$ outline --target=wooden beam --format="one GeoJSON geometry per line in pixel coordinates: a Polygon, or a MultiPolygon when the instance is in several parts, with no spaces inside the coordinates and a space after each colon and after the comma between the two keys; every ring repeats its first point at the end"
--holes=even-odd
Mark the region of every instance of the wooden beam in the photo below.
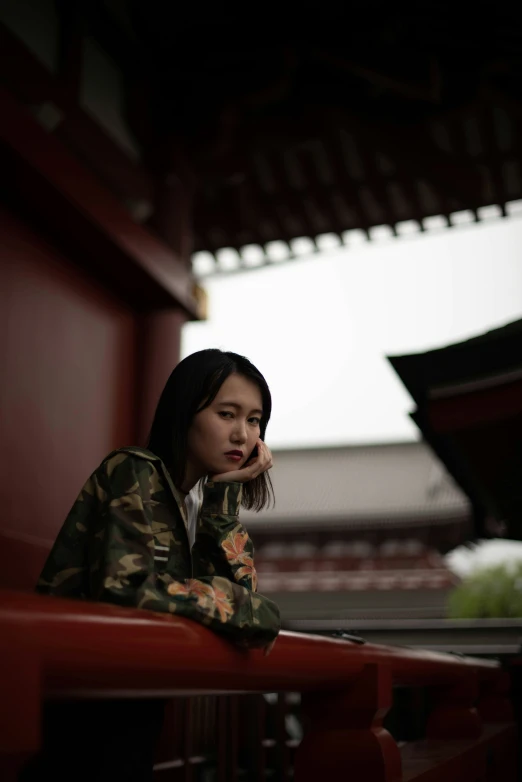
{"type": "Polygon", "coordinates": [[[339,194],[346,202],[350,210],[353,211],[355,218],[355,225],[347,224],[341,228],[341,232],[351,228],[357,228],[367,231],[372,224],[372,220],[359,196],[359,189],[363,180],[357,181],[348,173],[346,161],[343,156],[339,131],[335,132],[331,129],[323,142],[325,153],[335,173],[335,180],[339,185],[339,194]]]}
{"type": "Polygon", "coordinates": [[[82,71],[83,49],[83,21],[80,11],[80,5],[79,0],[60,0],[57,4],[60,23],[59,28],[58,55],[58,77],[72,102],[78,103],[80,95],[80,90],[82,71]]]}
{"type": "Polygon", "coordinates": [[[499,422],[522,416],[522,380],[515,381],[467,393],[444,398],[430,400],[427,407],[429,422],[436,433],[450,433],[494,422],[499,422]]]}
{"type": "Polygon", "coordinates": [[[0,129],[0,138],[4,169],[3,183],[7,199],[15,198],[46,231],[69,250],[72,258],[85,266],[118,295],[127,299],[137,308],[152,309],[159,307],[180,306],[190,318],[198,318],[197,304],[193,294],[193,277],[176,256],[157,239],[132,220],[125,210],[82,164],[71,155],[53,135],[45,132],[26,110],[22,108],[7,90],[0,88],[0,113],[3,119],[0,129]]]}
{"type": "Polygon", "coordinates": [[[55,134],[87,164],[89,168],[123,201],[151,201],[153,189],[150,175],[140,164],[133,161],[126,154],[91,117],[76,104],[71,85],[53,76],[18,40],[5,26],[0,23],[0,68],[5,86],[25,104],[36,106],[51,103],[64,115],[54,130],[55,134]]]}

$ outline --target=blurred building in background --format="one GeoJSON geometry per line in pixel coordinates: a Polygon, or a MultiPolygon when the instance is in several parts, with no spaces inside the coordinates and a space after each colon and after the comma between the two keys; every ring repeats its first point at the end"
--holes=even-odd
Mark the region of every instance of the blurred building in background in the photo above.
{"type": "Polygon", "coordinates": [[[443,555],[469,538],[472,528],[470,503],[429,448],[420,442],[384,445],[279,451],[275,455],[275,466],[271,472],[276,499],[275,508],[258,513],[244,512],[243,519],[254,538],[260,590],[273,597],[281,608],[284,620],[329,618],[355,622],[371,619],[445,618],[447,593],[459,580],[445,565],[443,555]]]}
{"type": "Polygon", "coordinates": [[[442,461],[469,498],[473,508],[473,534],[477,537],[504,537],[522,540],[522,319],[462,342],[420,354],[392,357],[390,361],[416,403],[412,416],[425,440],[442,461]]]}

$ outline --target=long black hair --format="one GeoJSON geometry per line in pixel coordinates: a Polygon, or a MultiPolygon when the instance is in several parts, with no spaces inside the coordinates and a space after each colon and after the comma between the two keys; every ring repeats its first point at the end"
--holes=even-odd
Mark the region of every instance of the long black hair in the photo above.
{"type": "MultiPolygon", "coordinates": [[[[160,457],[171,472],[175,484],[181,486],[184,479],[187,457],[187,435],[194,415],[212,403],[223,383],[232,374],[238,374],[254,382],[261,392],[263,413],[260,423],[260,438],[264,438],[272,407],[271,396],[266,380],[256,367],[245,357],[232,352],[225,352],[218,349],[205,349],[192,354],[179,363],[168,378],[156,409],[147,445],[148,449],[160,457]]],[[[273,487],[268,473],[264,472],[254,479],[243,484],[242,504],[245,508],[259,510],[268,505],[273,497],[273,487]]]]}

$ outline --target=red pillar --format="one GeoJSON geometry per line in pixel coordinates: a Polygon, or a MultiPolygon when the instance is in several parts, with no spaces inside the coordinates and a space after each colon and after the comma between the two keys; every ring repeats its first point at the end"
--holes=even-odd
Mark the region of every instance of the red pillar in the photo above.
{"type": "MultiPolygon", "coordinates": [[[[188,158],[179,139],[171,138],[156,141],[153,153],[149,152],[151,165],[155,171],[155,188],[154,211],[148,226],[174,251],[179,262],[190,272],[193,240],[192,223],[192,212],[195,181],[188,158]]],[[[138,429],[141,443],[146,443],[157,403],[168,377],[179,361],[182,325],[187,321],[187,315],[179,308],[166,310],[156,310],[143,316],[140,336],[141,364],[142,369],[138,384],[139,416],[138,429]]]]}
{"type": "Polygon", "coordinates": [[[180,360],[180,347],[181,329],[188,317],[180,310],[174,309],[157,310],[142,316],[139,335],[141,346],[141,369],[138,380],[139,419],[138,428],[140,443],[145,446],[152,422],[156,406],[163,388],[170,374],[180,360]]]}

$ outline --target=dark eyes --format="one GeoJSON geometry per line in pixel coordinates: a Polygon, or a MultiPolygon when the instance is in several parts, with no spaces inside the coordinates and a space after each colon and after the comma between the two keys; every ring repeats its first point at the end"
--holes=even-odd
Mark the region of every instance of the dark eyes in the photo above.
{"type": "MultiPolygon", "coordinates": [[[[228,411],[219,411],[219,414],[222,418],[230,420],[234,417],[234,414],[228,411]]],[[[258,417],[252,417],[248,419],[248,422],[253,425],[256,426],[260,425],[260,420],[262,420],[258,417]]]]}

